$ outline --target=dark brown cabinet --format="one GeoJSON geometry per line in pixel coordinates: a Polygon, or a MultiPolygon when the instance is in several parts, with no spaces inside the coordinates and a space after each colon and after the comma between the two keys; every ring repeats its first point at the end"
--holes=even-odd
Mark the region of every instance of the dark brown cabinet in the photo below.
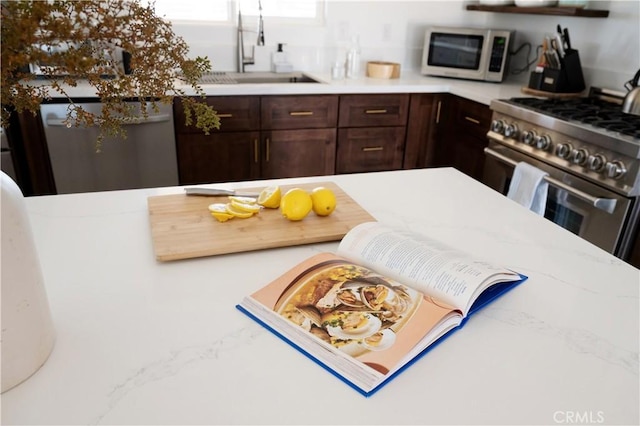
{"type": "Polygon", "coordinates": [[[194,127],[184,127],[184,113],[179,102],[175,104],[176,139],[178,146],[178,156],[180,184],[188,184],[305,176],[335,174],[336,129],[338,104],[338,97],[334,95],[320,96],[236,96],[207,98],[207,102],[217,110],[221,118],[221,128],[206,136],[194,127]]]}
{"type": "Polygon", "coordinates": [[[339,173],[350,173],[376,171],[400,169],[402,165],[404,148],[405,127],[394,127],[368,128],[357,128],[339,129],[338,138],[339,142],[338,146],[336,170],[339,173]]]}
{"type": "Polygon", "coordinates": [[[174,109],[179,176],[181,185],[201,183],[248,180],[259,178],[260,174],[260,98],[255,96],[208,97],[207,102],[217,110],[221,120],[221,129],[212,131],[210,135],[206,135],[194,126],[185,126],[184,113],[180,100],[175,102],[174,109]]]}
{"type": "Polygon", "coordinates": [[[379,171],[401,169],[403,164],[407,116],[408,118],[409,94],[383,94],[381,95],[340,95],[340,103],[338,139],[336,169],[336,173],[349,173],[379,171]]]}
{"type": "Polygon", "coordinates": [[[442,138],[447,116],[447,107],[451,101],[450,95],[444,94],[411,94],[409,113],[403,167],[407,169],[431,167],[435,165],[435,155],[436,145],[442,138]]]}
{"type": "Polygon", "coordinates": [[[338,95],[291,95],[289,96],[266,96],[261,98],[261,123],[262,133],[261,156],[262,178],[278,178],[335,174],[336,130],[338,107],[338,95]]]}
{"type": "Polygon", "coordinates": [[[261,178],[275,178],[296,177],[320,175],[330,175],[335,173],[336,133],[335,127],[328,129],[284,130],[262,131],[263,151],[261,166],[261,178]]]}
{"type": "Polygon", "coordinates": [[[180,185],[189,184],[232,181],[238,181],[256,179],[260,177],[260,162],[258,145],[260,136],[259,130],[251,132],[233,132],[223,133],[178,135],[178,156],[180,185]]]}
{"type": "Polygon", "coordinates": [[[484,149],[488,143],[486,135],[489,130],[492,114],[489,106],[458,97],[451,97],[445,108],[446,119],[443,131],[439,135],[434,151],[434,166],[452,166],[477,180],[481,180],[483,171],[485,158],[484,149]]]}
{"type": "Polygon", "coordinates": [[[338,101],[338,96],[334,95],[292,95],[288,96],[266,96],[261,98],[261,128],[270,130],[285,129],[302,129],[335,128],[337,123],[338,101]]]}

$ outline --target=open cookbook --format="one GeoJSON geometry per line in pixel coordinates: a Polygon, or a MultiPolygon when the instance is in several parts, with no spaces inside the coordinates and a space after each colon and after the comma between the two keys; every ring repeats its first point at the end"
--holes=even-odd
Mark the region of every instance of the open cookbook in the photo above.
{"type": "Polygon", "coordinates": [[[336,254],[320,253],[297,265],[269,284],[244,299],[237,307],[242,311],[366,396],[371,395],[445,336],[463,325],[470,315],[527,278],[516,272],[478,260],[429,237],[392,229],[375,222],[368,222],[355,227],[344,236],[336,254]]]}

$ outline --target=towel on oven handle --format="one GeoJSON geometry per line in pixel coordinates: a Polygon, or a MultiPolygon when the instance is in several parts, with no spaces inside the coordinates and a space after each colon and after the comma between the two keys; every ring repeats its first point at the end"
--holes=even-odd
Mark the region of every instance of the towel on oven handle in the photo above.
{"type": "Polygon", "coordinates": [[[507,195],[507,197],[515,201],[539,215],[544,215],[546,204],[548,189],[548,182],[544,179],[548,174],[541,170],[524,162],[519,162],[516,166],[513,174],[507,195]]]}

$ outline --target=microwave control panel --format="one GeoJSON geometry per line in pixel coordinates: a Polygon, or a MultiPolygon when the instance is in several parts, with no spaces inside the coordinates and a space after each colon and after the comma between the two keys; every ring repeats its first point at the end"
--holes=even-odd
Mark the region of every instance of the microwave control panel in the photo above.
{"type": "Polygon", "coordinates": [[[502,66],[505,53],[507,46],[507,41],[506,37],[500,36],[494,36],[493,39],[489,67],[489,72],[499,72],[502,70],[502,66]]]}

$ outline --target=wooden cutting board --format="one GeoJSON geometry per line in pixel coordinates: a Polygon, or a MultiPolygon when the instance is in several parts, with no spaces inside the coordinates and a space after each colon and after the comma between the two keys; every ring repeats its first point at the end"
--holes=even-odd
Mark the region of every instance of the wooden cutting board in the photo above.
{"type": "MultiPolygon", "coordinates": [[[[211,197],[201,196],[189,196],[182,194],[148,197],[148,205],[154,250],[157,260],[168,261],[280,247],[339,240],[352,228],[361,223],[376,220],[333,182],[316,182],[309,184],[289,185],[281,186],[282,193],[293,187],[299,187],[309,191],[318,186],[323,186],[331,189],[335,192],[337,200],[336,210],[328,217],[319,217],[312,212],[301,221],[293,222],[284,218],[278,209],[263,209],[259,213],[248,219],[234,218],[226,222],[219,222],[211,216],[208,210],[208,204],[229,202],[226,196],[211,197]]],[[[241,189],[247,193],[259,193],[264,187],[241,189]]]]}

